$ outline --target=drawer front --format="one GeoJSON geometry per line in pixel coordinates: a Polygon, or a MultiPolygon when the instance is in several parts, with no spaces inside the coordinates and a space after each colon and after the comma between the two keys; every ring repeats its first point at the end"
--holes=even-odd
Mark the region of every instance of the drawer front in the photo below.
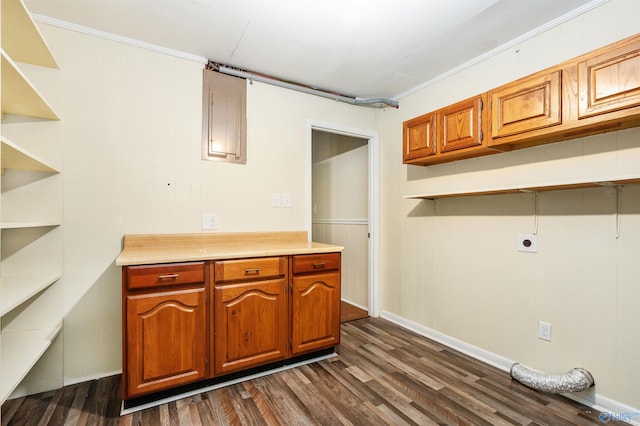
{"type": "Polygon", "coordinates": [[[216,283],[226,281],[248,280],[272,278],[285,275],[287,267],[286,257],[269,257],[267,258],[256,258],[219,261],[215,262],[214,273],[214,279],[216,283]]]}
{"type": "Polygon", "coordinates": [[[331,270],[336,270],[340,269],[341,263],[341,253],[326,253],[324,254],[298,255],[293,257],[293,274],[315,272],[319,272],[331,270]]]}
{"type": "Polygon", "coordinates": [[[204,262],[191,262],[187,263],[160,264],[152,265],[139,265],[127,267],[127,287],[129,290],[180,285],[204,283],[205,279],[205,269],[204,262]]]}

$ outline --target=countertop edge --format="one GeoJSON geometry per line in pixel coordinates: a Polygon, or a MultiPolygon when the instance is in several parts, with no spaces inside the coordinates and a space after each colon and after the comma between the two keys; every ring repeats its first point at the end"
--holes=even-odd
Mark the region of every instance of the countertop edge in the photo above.
{"type": "Polygon", "coordinates": [[[221,247],[214,248],[205,246],[200,248],[192,246],[159,247],[149,248],[125,248],[118,257],[115,262],[117,266],[126,266],[195,261],[204,261],[243,258],[311,254],[342,252],[345,247],[334,245],[308,242],[298,247],[280,247],[268,248],[250,247],[250,243],[245,249],[225,249],[221,247]]]}

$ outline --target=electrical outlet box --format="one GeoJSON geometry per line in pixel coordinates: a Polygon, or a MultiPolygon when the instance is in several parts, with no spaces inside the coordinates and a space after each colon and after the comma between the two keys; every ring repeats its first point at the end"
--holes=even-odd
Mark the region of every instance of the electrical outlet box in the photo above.
{"type": "Polygon", "coordinates": [[[290,193],[283,193],[282,196],[282,206],[285,208],[291,208],[292,206],[292,198],[290,193]]]}
{"type": "Polygon", "coordinates": [[[218,219],[217,215],[213,214],[203,214],[202,217],[202,230],[214,230],[218,229],[218,219]]]}
{"type": "Polygon", "coordinates": [[[538,324],[538,338],[547,341],[551,341],[551,329],[552,327],[550,323],[539,321],[538,324]]]}
{"type": "Polygon", "coordinates": [[[538,242],[536,234],[518,234],[517,243],[517,249],[519,252],[523,252],[538,253],[538,242]]]}

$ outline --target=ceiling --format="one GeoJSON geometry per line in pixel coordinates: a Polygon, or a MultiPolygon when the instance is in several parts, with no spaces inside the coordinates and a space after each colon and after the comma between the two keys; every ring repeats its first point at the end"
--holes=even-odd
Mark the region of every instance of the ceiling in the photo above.
{"type": "Polygon", "coordinates": [[[361,98],[395,98],[446,72],[567,14],[587,9],[603,0],[286,0],[26,0],[27,7],[34,13],[198,56],[220,63],[321,89],[361,98]]]}

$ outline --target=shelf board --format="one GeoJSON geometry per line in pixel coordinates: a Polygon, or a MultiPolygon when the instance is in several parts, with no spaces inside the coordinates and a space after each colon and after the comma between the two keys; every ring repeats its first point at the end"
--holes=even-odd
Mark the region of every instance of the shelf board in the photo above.
{"type": "Polygon", "coordinates": [[[59,120],[59,118],[55,113],[51,107],[31,84],[11,58],[2,51],[1,67],[0,71],[1,77],[1,86],[0,90],[1,98],[1,109],[2,113],[8,113],[18,115],[54,120],[59,120]]]}
{"type": "Polygon", "coordinates": [[[2,18],[1,23],[1,41],[2,49],[15,61],[52,68],[59,68],[58,64],[27,8],[22,0],[1,0],[1,14],[2,18]]]}
{"type": "Polygon", "coordinates": [[[481,191],[483,190],[474,191],[451,193],[443,193],[437,194],[435,193],[403,196],[406,199],[437,199],[470,196],[495,195],[521,193],[539,192],[576,189],[591,188],[632,184],[640,184],[640,178],[633,178],[604,180],[568,183],[516,188],[509,188],[481,191]]]}
{"type": "Polygon", "coordinates": [[[0,229],[19,229],[24,228],[47,227],[51,227],[60,226],[60,222],[46,221],[48,222],[41,221],[43,222],[37,221],[39,222],[0,222],[0,229]]]}
{"type": "Polygon", "coordinates": [[[0,336],[1,342],[1,353],[2,365],[11,367],[0,370],[0,404],[6,400],[48,348],[59,333],[61,329],[61,323],[55,326],[50,328],[20,332],[10,332],[4,333],[0,336]]]}
{"type": "Polygon", "coordinates": [[[18,277],[3,277],[0,282],[0,317],[9,312],[41,291],[47,288],[61,278],[61,273],[55,273],[18,277]]]}
{"type": "Polygon", "coordinates": [[[1,148],[0,158],[1,162],[1,169],[7,169],[24,170],[44,172],[58,173],[58,170],[50,166],[45,162],[4,137],[0,136],[1,148]]]}

